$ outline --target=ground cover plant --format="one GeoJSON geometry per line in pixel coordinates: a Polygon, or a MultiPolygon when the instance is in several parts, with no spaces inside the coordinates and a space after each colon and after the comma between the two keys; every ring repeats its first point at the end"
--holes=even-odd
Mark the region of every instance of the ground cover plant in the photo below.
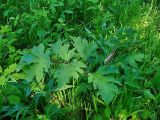
{"type": "Polygon", "coordinates": [[[0,119],[5,120],[159,120],[160,118],[160,27],[160,4],[159,0],[20,0],[0,0],[0,119]]]}

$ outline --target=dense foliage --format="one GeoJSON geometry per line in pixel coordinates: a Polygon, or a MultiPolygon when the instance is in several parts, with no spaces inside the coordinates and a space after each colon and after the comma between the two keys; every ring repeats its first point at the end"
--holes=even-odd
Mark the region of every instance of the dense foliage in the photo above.
{"type": "Polygon", "coordinates": [[[159,0],[0,0],[0,119],[9,120],[156,120],[160,119],[160,28],[160,4],[159,0]]]}

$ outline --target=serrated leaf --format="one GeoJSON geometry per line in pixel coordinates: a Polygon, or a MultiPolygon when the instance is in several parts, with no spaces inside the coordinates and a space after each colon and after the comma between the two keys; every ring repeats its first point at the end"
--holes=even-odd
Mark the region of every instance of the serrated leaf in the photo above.
{"type": "Polygon", "coordinates": [[[141,88],[140,83],[140,81],[144,79],[141,75],[140,72],[140,70],[136,69],[132,69],[128,67],[128,69],[126,66],[125,71],[125,75],[123,77],[125,81],[125,84],[135,89],[136,87],[136,89],[140,89],[141,88]]]}
{"type": "Polygon", "coordinates": [[[67,61],[69,61],[74,55],[74,49],[70,50],[69,49],[70,45],[68,44],[64,44],[63,46],[62,41],[58,40],[60,41],[58,41],[54,44],[52,45],[52,49],[53,53],[57,54],[58,56],[59,57],[64,60],[67,61]]]}
{"type": "Polygon", "coordinates": [[[113,83],[111,82],[114,81],[112,82],[117,81],[112,77],[106,76],[102,76],[102,75],[98,73],[93,73],[95,74],[90,74],[88,80],[90,82],[92,82],[95,89],[98,89],[98,94],[101,95],[102,99],[106,102],[108,103],[112,101],[113,97],[118,93],[118,87],[113,83]]]}
{"type": "Polygon", "coordinates": [[[95,52],[96,52],[97,46],[95,42],[94,41],[90,42],[89,42],[85,39],[83,39],[79,37],[72,37],[73,41],[74,41],[74,45],[78,52],[80,56],[86,60],[88,58],[92,56],[94,56],[95,52]]]}
{"type": "Polygon", "coordinates": [[[68,64],[60,64],[56,70],[55,73],[55,78],[57,78],[58,86],[62,86],[67,84],[69,82],[70,78],[78,79],[79,78],[79,74],[82,74],[83,73],[83,69],[85,66],[86,65],[82,62],[75,60],[74,61],[68,64]]]}
{"type": "Polygon", "coordinates": [[[29,53],[24,53],[24,56],[23,54],[21,61],[21,65],[22,63],[24,67],[22,68],[24,72],[26,77],[25,78],[26,80],[30,82],[35,76],[38,82],[44,78],[44,72],[47,72],[49,68],[51,63],[50,58],[50,51],[48,50],[45,51],[44,49],[44,45],[42,44],[38,45],[40,46],[35,46],[33,47],[31,52],[29,53]]]}
{"type": "Polygon", "coordinates": [[[142,62],[144,57],[144,54],[140,53],[137,53],[133,52],[129,54],[125,60],[125,64],[126,63],[134,67],[135,66],[137,66],[137,63],[135,62],[142,62]]]}
{"type": "Polygon", "coordinates": [[[35,56],[34,56],[30,53],[26,53],[22,56],[21,61],[22,64],[23,62],[28,65],[29,65],[34,62],[35,56]]]}

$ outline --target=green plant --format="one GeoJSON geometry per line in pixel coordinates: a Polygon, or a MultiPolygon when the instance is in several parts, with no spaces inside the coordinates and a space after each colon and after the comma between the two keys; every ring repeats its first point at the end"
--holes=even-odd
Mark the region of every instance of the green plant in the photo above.
{"type": "Polygon", "coordinates": [[[160,36],[158,23],[160,19],[158,1],[154,0],[63,0],[31,0],[27,1],[9,0],[1,0],[0,3],[0,119],[33,120],[80,120],[84,119],[89,120],[109,120],[113,119],[120,120],[144,120],[149,119],[154,120],[158,120],[160,116],[160,72],[160,53],[159,44],[160,36]]]}

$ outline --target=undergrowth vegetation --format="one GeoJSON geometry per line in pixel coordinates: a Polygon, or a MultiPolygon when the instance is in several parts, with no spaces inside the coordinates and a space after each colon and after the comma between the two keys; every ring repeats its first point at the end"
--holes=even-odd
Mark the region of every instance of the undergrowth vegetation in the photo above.
{"type": "Polygon", "coordinates": [[[0,0],[0,119],[7,120],[160,120],[160,4],[159,0],[0,0]]]}

